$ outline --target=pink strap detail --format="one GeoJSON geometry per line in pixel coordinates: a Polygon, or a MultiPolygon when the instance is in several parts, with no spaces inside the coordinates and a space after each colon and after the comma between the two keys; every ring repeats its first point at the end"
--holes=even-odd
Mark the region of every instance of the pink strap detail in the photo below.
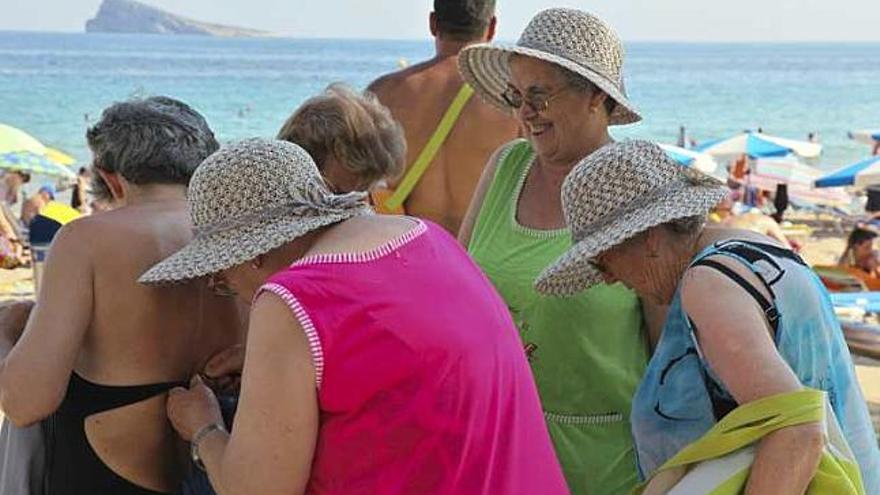
{"type": "Polygon", "coordinates": [[[280,297],[290,308],[306,334],[315,370],[316,388],[320,390],[322,382],[324,367],[324,357],[321,342],[317,331],[310,317],[303,307],[293,294],[285,287],[276,283],[267,283],[258,290],[255,299],[262,293],[266,291],[270,292],[280,297]]]}
{"type": "Polygon", "coordinates": [[[393,239],[378,247],[365,252],[349,253],[337,253],[319,254],[307,256],[292,264],[291,267],[296,267],[317,264],[327,264],[366,263],[375,261],[401,248],[424,234],[428,228],[426,223],[419,219],[415,219],[416,225],[411,229],[397,238],[393,239]]]}

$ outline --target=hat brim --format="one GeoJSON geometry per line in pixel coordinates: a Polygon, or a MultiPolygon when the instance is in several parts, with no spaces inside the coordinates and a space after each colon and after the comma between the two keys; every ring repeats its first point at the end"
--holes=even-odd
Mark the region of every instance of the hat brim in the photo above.
{"type": "Polygon", "coordinates": [[[557,296],[569,296],[603,282],[603,276],[589,263],[592,258],[652,227],[674,220],[687,217],[707,214],[727,194],[724,187],[713,185],[691,185],[660,199],[647,207],[628,212],[576,243],[551,265],[542,272],[535,282],[535,288],[539,293],[557,296]]]}
{"type": "Polygon", "coordinates": [[[609,125],[625,125],[641,121],[642,117],[626,96],[614,82],[598,72],[563,57],[539,50],[515,45],[481,43],[467,47],[460,52],[458,62],[460,72],[465,81],[487,102],[504,111],[509,111],[510,108],[501,96],[506,89],[510,79],[509,56],[516,54],[530,57],[563,67],[585,78],[598,87],[617,103],[609,118],[609,125]]]}
{"type": "MultiPolygon", "coordinates": [[[[148,285],[166,285],[179,283],[216,273],[246,262],[277,248],[316,229],[342,221],[361,213],[349,211],[315,217],[290,216],[286,217],[264,219],[246,227],[221,232],[196,238],[180,250],[152,267],[139,278],[139,282],[148,285]]],[[[365,208],[362,213],[371,211],[365,208]]]]}

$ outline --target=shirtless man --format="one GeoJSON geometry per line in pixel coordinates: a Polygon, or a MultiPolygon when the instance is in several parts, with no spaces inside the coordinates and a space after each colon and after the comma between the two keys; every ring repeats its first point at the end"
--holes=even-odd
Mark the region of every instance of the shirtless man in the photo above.
{"type": "MultiPolygon", "coordinates": [[[[434,0],[434,10],[430,16],[430,30],[435,39],[436,54],[434,58],[398,72],[387,75],[372,83],[368,89],[376,94],[403,126],[407,140],[407,171],[419,156],[449,106],[464,85],[457,68],[458,53],[467,45],[490,41],[496,33],[495,0],[434,0]]],[[[428,168],[404,203],[407,214],[432,220],[456,235],[484,166],[497,147],[517,136],[518,126],[514,119],[473,96],[467,103],[448,137],[428,168]]]]}

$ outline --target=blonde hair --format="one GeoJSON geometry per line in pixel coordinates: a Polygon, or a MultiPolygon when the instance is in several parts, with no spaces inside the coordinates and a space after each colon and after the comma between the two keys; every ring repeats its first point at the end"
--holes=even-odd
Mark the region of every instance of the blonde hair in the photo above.
{"type": "Polygon", "coordinates": [[[384,179],[394,180],[403,172],[406,152],[406,144],[402,127],[392,116],[389,110],[379,102],[375,95],[367,92],[359,93],[345,85],[337,83],[327,87],[323,93],[307,100],[289,117],[279,132],[277,138],[297,144],[308,152],[322,171],[327,158],[334,158],[349,172],[358,178],[358,182],[373,185],[384,179]]]}

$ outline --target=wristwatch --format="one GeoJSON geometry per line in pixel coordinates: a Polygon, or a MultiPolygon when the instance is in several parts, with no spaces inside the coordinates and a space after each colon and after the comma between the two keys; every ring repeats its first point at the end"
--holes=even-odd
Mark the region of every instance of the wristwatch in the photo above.
{"type": "Polygon", "coordinates": [[[228,433],[224,425],[220,423],[213,423],[204,426],[198,430],[192,438],[190,452],[192,461],[197,467],[203,471],[205,471],[205,466],[199,454],[199,445],[201,441],[214,431],[220,431],[226,433],[228,433]]]}

